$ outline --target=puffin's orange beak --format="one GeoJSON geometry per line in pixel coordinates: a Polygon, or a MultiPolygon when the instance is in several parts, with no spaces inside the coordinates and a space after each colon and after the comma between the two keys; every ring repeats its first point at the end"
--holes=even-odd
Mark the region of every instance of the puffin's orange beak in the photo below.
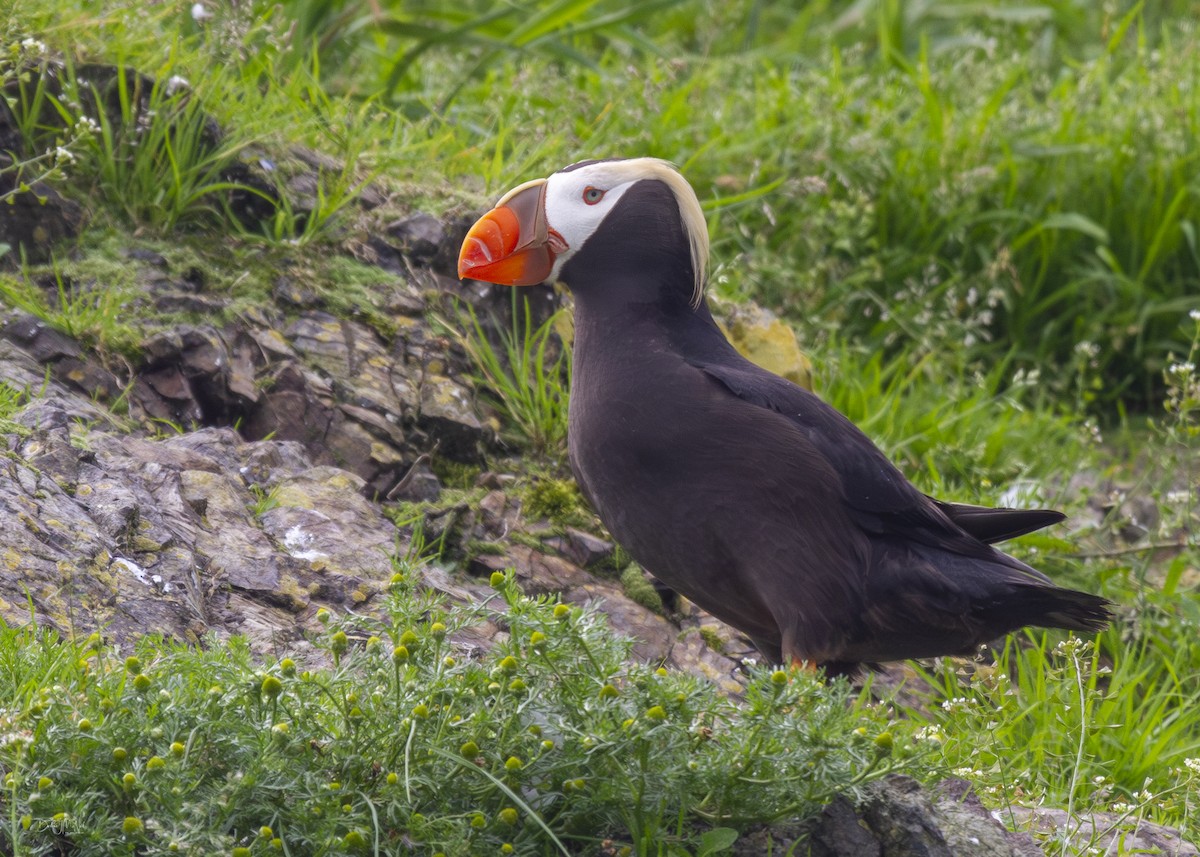
{"type": "Polygon", "coordinates": [[[552,272],[557,254],[562,252],[568,247],[560,235],[548,227],[545,212],[546,179],[537,179],[518,186],[503,197],[492,210],[481,217],[470,229],[461,248],[458,264],[458,276],[504,285],[514,286],[539,284],[546,281],[552,272]]]}

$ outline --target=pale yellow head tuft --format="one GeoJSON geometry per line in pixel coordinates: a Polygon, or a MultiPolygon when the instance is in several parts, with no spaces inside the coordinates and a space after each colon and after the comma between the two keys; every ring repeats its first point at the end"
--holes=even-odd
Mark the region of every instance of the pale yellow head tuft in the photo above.
{"type": "MultiPolygon", "coordinates": [[[[660,181],[668,187],[676,199],[684,231],[690,246],[690,256],[695,279],[692,304],[699,305],[705,289],[710,245],[706,219],[694,190],[673,164],[661,159],[646,157],[587,163],[586,170],[614,184],[619,184],[648,179],[660,181]]],[[[562,172],[567,172],[578,167],[573,165],[562,172]]]]}

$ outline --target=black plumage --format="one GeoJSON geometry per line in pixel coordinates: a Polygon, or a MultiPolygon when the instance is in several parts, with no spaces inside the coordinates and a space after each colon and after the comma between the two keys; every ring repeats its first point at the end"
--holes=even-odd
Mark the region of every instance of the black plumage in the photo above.
{"type": "MultiPolygon", "coordinates": [[[[569,440],[570,463],[581,488],[615,538],[650,572],[700,606],[747,634],[769,661],[818,663],[832,673],[853,671],[861,664],[966,652],[1027,624],[1088,631],[1103,627],[1110,615],[1103,598],[1057,587],[1041,573],[989,544],[1061,521],[1057,511],[995,509],[943,502],[919,492],[857,427],[815,395],[743,359],[722,334],[696,289],[695,242],[688,234],[690,205],[658,162],[646,162],[643,178],[632,160],[622,167],[587,166],[597,183],[622,180],[620,195],[578,246],[568,246],[577,227],[558,235],[555,219],[583,217],[561,203],[567,179],[552,179],[541,228],[557,242],[549,260],[576,300],[569,440]]],[[[487,280],[488,268],[475,265],[468,237],[459,271],[487,280]]],[[[523,282],[552,273],[537,267],[515,279],[523,282]]]]}

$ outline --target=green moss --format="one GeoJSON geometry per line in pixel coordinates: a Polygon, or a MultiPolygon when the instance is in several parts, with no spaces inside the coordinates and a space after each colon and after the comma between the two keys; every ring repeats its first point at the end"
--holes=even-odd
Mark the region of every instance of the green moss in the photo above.
{"type": "Polygon", "coordinates": [[[629,564],[621,574],[620,580],[625,593],[630,599],[656,613],[663,614],[665,610],[661,597],[650,582],[646,580],[640,567],[636,564],[629,564]]]}
{"type": "Polygon", "coordinates": [[[468,541],[466,548],[468,556],[474,556],[491,555],[496,556],[505,554],[506,550],[506,543],[473,539],[468,541]]]}
{"type": "Polygon", "coordinates": [[[574,481],[565,479],[543,478],[533,482],[523,491],[524,516],[531,520],[543,518],[557,525],[587,525],[588,519],[583,499],[574,481]]]}
{"type": "Polygon", "coordinates": [[[453,489],[466,490],[474,488],[476,482],[483,469],[477,465],[459,462],[440,456],[433,456],[430,461],[430,467],[444,487],[453,489]]]}
{"type": "Polygon", "coordinates": [[[397,331],[396,324],[384,309],[397,280],[396,276],[374,266],[370,266],[344,255],[317,256],[301,259],[289,270],[289,274],[303,280],[311,279],[310,284],[325,302],[329,310],[340,317],[361,319],[386,338],[394,337],[397,331]]]}
{"type": "Polygon", "coordinates": [[[698,632],[708,648],[718,653],[723,653],[725,648],[725,640],[715,629],[708,627],[701,627],[698,632]]]}

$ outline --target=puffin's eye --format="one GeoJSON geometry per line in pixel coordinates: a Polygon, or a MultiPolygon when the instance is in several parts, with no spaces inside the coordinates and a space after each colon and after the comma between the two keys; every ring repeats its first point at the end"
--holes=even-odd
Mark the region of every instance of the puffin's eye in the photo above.
{"type": "Polygon", "coordinates": [[[600,202],[603,198],[605,194],[604,190],[589,185],[583,192],[582,196],[585,203],[589,205],[594,205],[600,202]]]}

